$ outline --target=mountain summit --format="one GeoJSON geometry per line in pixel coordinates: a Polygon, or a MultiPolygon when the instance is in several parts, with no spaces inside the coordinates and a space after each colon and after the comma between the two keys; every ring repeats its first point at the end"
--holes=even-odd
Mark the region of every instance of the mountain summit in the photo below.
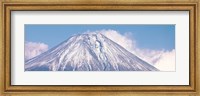
{"type": "Polygon", "coordinates": [[[135,55],[129,52],[125,49],[105,36],[100,33],[89,33],[87,34],[82,34],[73,36],[68,39],[57,46],[46,52],[27,61],[25,61],[25,71],[160,71],[154,67],[141,59],[135,55]]]}

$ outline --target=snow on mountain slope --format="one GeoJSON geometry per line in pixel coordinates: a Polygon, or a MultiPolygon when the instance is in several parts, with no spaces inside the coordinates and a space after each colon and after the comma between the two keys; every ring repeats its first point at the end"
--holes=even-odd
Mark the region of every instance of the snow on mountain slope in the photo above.
{"type": "Polygon", "coordinates": [[[73,36],[67,40],[57,46],[46,52],[40,55],[25,62],[25,70],[28,71],[160,71],[154,67],[136,56],[125,49],[116,43],[106,37],[100,33],[89,33],[87,34],[82,34],[73,36]]]}

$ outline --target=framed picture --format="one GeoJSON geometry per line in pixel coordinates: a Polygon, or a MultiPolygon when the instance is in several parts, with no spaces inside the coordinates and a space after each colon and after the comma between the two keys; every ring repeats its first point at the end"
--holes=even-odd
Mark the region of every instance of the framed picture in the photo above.
{"type": "Polygon", "coordinates": [[[21,93],[28,93],[53,95],[52,93],[60,94],[64,93],[74,95],[104,94],[111,95],[113,91],[123,95],[143,93],[149,92],[153,95],[160,93],[164,93],[169,94],[174,93],[175,95],[184,94],[199,94],[198,81],[199,83],[198,44],[198,27],[199,13],[198,9],[199,1],[178,2],[158,2],[146,3],[138,1],[98,1],[87,1],[43,2],[10,2],[8,1],[2,2],[2,22],[1,47],[1,79],[3,83],[1,85],[2,90],[0,94],[21,93]]]}

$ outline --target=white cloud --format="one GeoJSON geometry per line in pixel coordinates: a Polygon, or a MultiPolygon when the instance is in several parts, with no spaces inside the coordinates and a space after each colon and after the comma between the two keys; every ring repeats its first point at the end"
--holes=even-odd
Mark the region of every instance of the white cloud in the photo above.
{"type": "Polygon", "coordinates": [[[100,30],[95,32],[99,32],[103,34],[107,37],[120,45],[130,52],[136,55],[145,61],[153,65],[162,71],[175,71],[175,50],[170,51],[160,50],[141,49],[136,46],[136,42],[137,43],[132,37],[131,39],[132,35],[131,32],[128,32],[124,34],[120,34],[120,33],[114,30],[100,30]]]}
{"type": "Polygon", "coordinates": [[[119,34],[117,31],[113,30],[102,30],[101,33],[113,41],[117,43],[126,49],[126,50],[134,52],[133,48],[134,50],[136,46],[135,45],[135,40],[131,39],[130,36],[131,35],[133,34],[129,33],[125,33],[124,35],[119,34]]]}
{"type": "Polygon", "coordinates": [[[175,71],[175,50],[174,50],[167,52],[163,53],[160,59],[156,62],[155,67],[161,70],[162,71],[175,71]]]}
{"type": "Polygon", "coordinates": [[[25,60],[27,60],[39,55],[44,52],[48,50],[48,45],[47,45],[43,43],[33,42],[25,42],[25,60]]]}
{"type": "Polygon", "coordinates": [[[157,50],[143,49],[136,48],[135,51],[136,49],[136,53],[135,54],[139,57],[151,64],[154,65],[161,57],[164,52],[165,54],[165,51],[163,50],[157,50]]]}

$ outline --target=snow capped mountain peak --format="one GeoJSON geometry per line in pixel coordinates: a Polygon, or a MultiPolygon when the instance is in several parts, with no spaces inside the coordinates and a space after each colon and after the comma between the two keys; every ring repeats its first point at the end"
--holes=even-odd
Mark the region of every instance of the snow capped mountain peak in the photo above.
{"type": "Polygon", "coordinates": [[[86,34],[81,34],[70,37],[70,38],[52,49],[40,55],[25,62],[25,70],[28,71],[159,71],[156,68],[144,61],[139,58],[125,49],[102,34],[100,33],[84,33],[86,34]]]}

